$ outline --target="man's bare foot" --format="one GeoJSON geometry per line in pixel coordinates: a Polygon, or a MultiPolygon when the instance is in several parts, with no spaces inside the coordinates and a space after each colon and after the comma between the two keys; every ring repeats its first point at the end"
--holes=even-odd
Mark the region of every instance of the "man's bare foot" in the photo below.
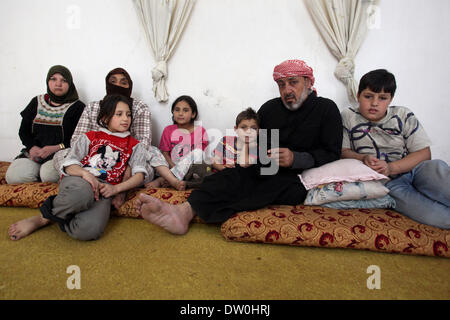
{"type": "Polygon", "coordinates": [[[189,203],[187,202],[177,205],[172,205],[153,197],[143,193],[141,193],[135,204],[135,206],[139,211],[145,220],[161,227],[170,233],[182,235],[187,233],[190,222],[195,215],[189,203]]]}
{"type": "Polygon", "coordinates": [[[119,210],[121,206],[122,206],[125,201],[126,196],[126,192],[123,192],[116,195],[112,198],[112,200],[111,204],[118,210],[119,210]]]}
{"type": "Polygon", "coordinates": [[[162,186],[165,179],[161,177],[157,177],[159,178],[153,180],[153,181],[146,183],[145,186],[147,188],[160,188],[162,186]]]}
{"type": "Polygon", "coordinates": [[[33,217],[21,220],[11,225],[8,231],[11,240],[18,240],[23,238],[27,236],[36,230],[50,223],[50,220],[46,219],[39,215],[40,216],[33,216],[33,217]]]}

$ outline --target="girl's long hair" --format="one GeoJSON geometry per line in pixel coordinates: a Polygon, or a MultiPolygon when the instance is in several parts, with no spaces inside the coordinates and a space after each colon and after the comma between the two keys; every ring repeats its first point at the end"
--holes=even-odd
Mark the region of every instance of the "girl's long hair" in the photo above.
{"type": "MultiPolygon", "coordinates": [[[[101,127],[108,128],[108,124],[115,113],[116,107],[119,102],[123,102],[127,104],[132,112],[132,104],[131,99],[125,96],[117,94],[112,94],[110,95],[106,95],[100,102],[100,110],[97,117],[97,124],[101,127]]],[[[131,117],[131,122],[133,119],[131,117]]]]}

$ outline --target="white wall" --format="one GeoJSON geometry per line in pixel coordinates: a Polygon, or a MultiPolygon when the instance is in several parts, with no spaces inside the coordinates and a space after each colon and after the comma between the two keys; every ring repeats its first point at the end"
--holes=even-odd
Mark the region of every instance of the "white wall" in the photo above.
{"type": "MultiPolygon", "coordinates": [[[[321,39],[302,0],[198,0],[177,49],[169,62],[169,78],[167,82],[170,98],[169,103],[157,103],[152,92],[151,70],[154,61],[136,18],[132,2],[127,0],[1,0],[0,5],[0,91],[1,101],[0,136],[1,160],[11,161],[21,148],[18,132],[21,119],[19,113],[35,95],[45,92],[45,78],[49,67],[55,64],[63,64],[71,70],[81,99],[85,102],[101,99],[105,93],[104,78],[109,70],[121,66],[128,70],[134,82],[133,96],[144,100],[150,107],[153,119],[153,142],[158,145],[163,128],[170,123],[170,108],[172,101],[182,94],[190,95],[198,102],[200,118],[204,127],[224,130],[233,127],[236,113],[249,106],[258,109],[265,101],[278,95],[277,87],[272,79],[273,66],[286,59],[302,58],[314,68],[318,93],[335,101],[341,110],[348,106],[345,87],[332,75],[337,62],[321,39]],[[72,7],[80,10],[79,29],[74,24],[72,7]]],[[[396,75],[399,88],[393,103],[411,107],[422,122],[433,142],[433,157],[443,159],[450,163],[449,132],[450,112],[447,105],[450,100],[449,66],[450,22],[446,17],[450,11],[450,1],[446,0],[381,0],[379,28],[371,29],[357,57],[355,76],[358,80],[366,72],[376,68],[386,68],[396,75]]]]}

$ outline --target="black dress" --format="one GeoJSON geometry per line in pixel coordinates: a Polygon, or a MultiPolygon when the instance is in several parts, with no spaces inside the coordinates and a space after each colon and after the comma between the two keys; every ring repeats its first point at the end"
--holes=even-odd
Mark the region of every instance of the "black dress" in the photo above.
{"type": "MultiPolygon", "coordinates": [[[[48,99],[48,95],[41,95],[33,98],[27,106],[21,113],[22,119],[19,131],[19,136],[22,142],[25,147],[17,158],[27,157],[27,152],[34,146],[42,147],[50,145],[56,145],[63,143],[66,148],[70,148],[70,140],[84,109],[85,104],[79,100],[56,107],[50,104],[48,99]],[[56,112],[56,117],[52,114],[45,114],[45,108],[50,111],[53,108],[60,108],[64,109],[60,113],[56,112]],[[38,119],[38,111],[40,104],[46,107],[41,109],[40,113],[44,113],[44,115],[40,114],[41,119],[51,119],[46,122],[38,119]],[[52,118],[59,119],[52,121],[52,118]]],[[[54,153],[46,159],[42,159],[41,163],[53,159],[54,153]]]]}

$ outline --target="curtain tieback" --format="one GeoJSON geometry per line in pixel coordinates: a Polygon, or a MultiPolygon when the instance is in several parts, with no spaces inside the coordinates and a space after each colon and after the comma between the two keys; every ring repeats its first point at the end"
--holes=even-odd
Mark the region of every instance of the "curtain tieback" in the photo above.
{"type": "Polygon", "coordinates": [[[349,57],[345,56],[339,62],[335,69],[334,74],[337,78],[346,84],[349,84],[351,80],[353,80],[355,64],[353,59],[349,57]]]}
{"type": "Polygon", "coordinates": [[[154,82],[158,82],[163,79],[166,78],[167,78],[168,72],[167,65],[166,61],[158,61],[156,65],[152,70],[152,78],[154,82]]]}

